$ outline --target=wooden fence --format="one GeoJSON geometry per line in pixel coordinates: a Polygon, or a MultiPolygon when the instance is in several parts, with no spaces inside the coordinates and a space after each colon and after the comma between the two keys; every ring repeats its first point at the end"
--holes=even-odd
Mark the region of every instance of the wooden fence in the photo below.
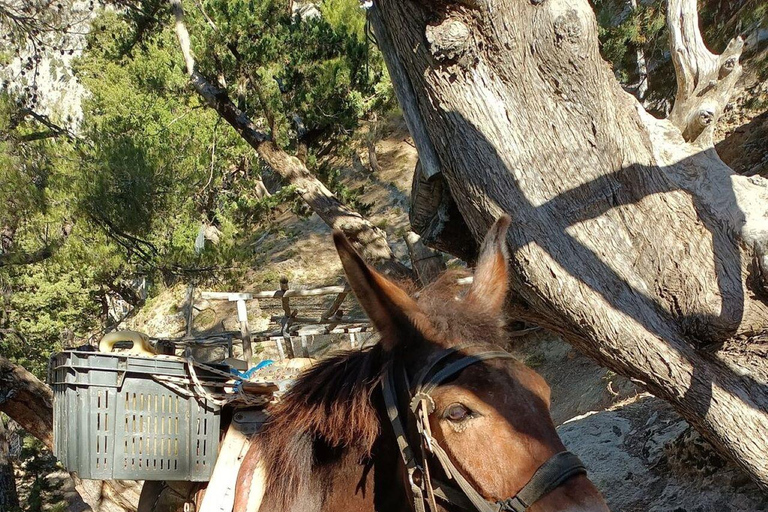
{"type": "Polygon", "coordinates": [[[288,279],[280,278],[280,289],[247,293],[215,292],[201,292],[202,298],[208,300],[224,300],[236,303],[240,330],[239,337],[242,341],[244,358],[250,362],[253,354],[252,343],[274,340],[281,356],[295,357],[292,340],[293,337],[300,337],[302,344],[302,356],[308,356],[307,336],[327,334],[349,334],[354,345],[355,334],[372,330],[369,320],[365,317],[348,317],[340,307],[350,293],[349,286],[330,286],[311,289],[290,289],[288,279]],[[270,322],[275,324],[275,328],[257,332],[251,332],[247,312],[246,302],[280,298],[283,314],[270,316],[270,322]],[[326,296],[336,295],[332,303],[319,317],[299,316],[299,309],[295,307],[297,299],[326,296]],[[295,299],[292,305],[291,299],[295,299]]]}

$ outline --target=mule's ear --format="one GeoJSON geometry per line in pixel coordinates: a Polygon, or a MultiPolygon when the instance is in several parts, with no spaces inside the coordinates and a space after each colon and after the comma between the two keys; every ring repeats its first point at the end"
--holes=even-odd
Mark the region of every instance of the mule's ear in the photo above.
{"type": "Polygon", "coordinates": [[[505,213],[495,222],[486,235],[481,247],[473,282],[465,300],[483,305],[486,311],[497,314],[501,312],[508,290],[508,252],[506,242],[506,234],[512,219],[505,213]]]}
{"type": "Polygon", "coordinates": [[[360,304],[381,335],[381,342],[386,350],[391,350],[400,341],[414,340],[427,326],[426,318],[416,303],[404,290],[370,267],[356,251],[341,231],[334,230],[333,239],[350,286],[360,304]]]}

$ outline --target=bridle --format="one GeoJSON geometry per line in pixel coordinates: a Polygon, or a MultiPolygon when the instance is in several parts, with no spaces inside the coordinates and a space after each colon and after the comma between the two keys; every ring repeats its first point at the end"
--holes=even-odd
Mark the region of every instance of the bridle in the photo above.
{"type": "Polygon", "coordinates": [[[531,505],[575,475],[587,473],[585,467],[576,455],[566,451],[557,453],[540,466],[525,486],[514,496],[505,500],[493,502],[486,499],[464,478],[432,435],[428,416],[435,411],[435,406],[431,394],[438,385],[471,365],[490,359],[505,359],[514,357],[503,351],[485,351],[457,358],[458,352],[468,346],[460,346],[441,351],[431,364],[422,369],[416,376],[412,387],[403,365],[393,365],[388,368],[383,378],[382,389],[386,410],[396,438],[399,451],[404,464],[415,512],[437,511],[436,499],[469,511],[488,512],[525,512],[531,505]],[[453,480],[458,488],[431,477],[428,458],[430,454],[437,459],[448,479],[453,480]]]}

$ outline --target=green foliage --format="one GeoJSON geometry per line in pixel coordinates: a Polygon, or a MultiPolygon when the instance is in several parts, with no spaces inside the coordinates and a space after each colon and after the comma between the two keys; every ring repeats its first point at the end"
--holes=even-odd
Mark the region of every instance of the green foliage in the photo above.
{"type": "Polygon", "coordinates": [[[294,186],[287,186],[282,188],[275,193],[267,197],[259,198],[253,196],[243,195],[237,197],[234,206],[233,214],[235,219],[242,224],[251,224],[273,219],[276,215],[279,206],[292,202],[297,200],[297,194],[294,186]]]}
{"type": "Polygon", "coordinates": [[[129,45],[138,38],[130,19],[116,12],[107,11],[99,17],[88,40],[89,51],[76,63],[75,73],[91,94],[84,104],[83,134],[92,144],[84,150],[78,207],[130,251],[130,260],[144,272],[160,271],[181,274],[190,269],[230,265],[239,255],[236,237],[239,232],[225,213],[232,208],[231,194],[220,194],[247,159],[252,150],[187,88],[187,79],[181,69],[175,36],[170,29],[144,33],[139,44],[129,45]],[[201,223],[213,224],[224,234],[217,244],[208,244],[201,254],[196,253],[194,245],[201,223]]]}
{"type": "MultiPolygon", "coordinates": [[[[0,352],[44,378],[48,355],[68,344],[81,344],[107,323],[106,296],[121,283],[141,275],[156,283],[212,279],[227,283],[264,258],[252,252],[251,242],[273,228],[276,212],[286,208],[301,216],[309,213],[293,187],[283,187],[264,199],[256,190],[263,176],[275,182],[248,144],[189,88],[168,2],[163,0],[144,0],[103,10],[93,21],[82,56],[76,58],[72,71],[89,93],[83,100],[83,118],[75,136],[29,111],[29,97],[8,86],[0,95],[0,205],[0,230],[7,234],[0,255],[48,252],[34,264],[0,265],[0,352]],[[202,226],[216,229],[200,253],[194,247],[202,226]]],[[[304,19],[292,17],[286,0],[208,0],[187,7],[186,18],[199,71],[225,89],[238,106],[285,149],[301,154],[341,200],[365,214],[369,207],[341,182],[338,170],[321,163],[324,155],[342,152],[357,124],[377,112],[391,108],[394,98],[380,55],[366,38],[364,13],[355,0],[326,0],[319,5],[323,17],[304,19]]],[[[0,46],[0,59],[7,62],[14,57],[0,46]]],[[[69,15],[51,17],[51,27],[69,15]]]]}
{"type": "Polygon", "coordinates": [[[203,8],[211,22],[188,11],[188,21],[200,72],[209,77],[224,77],[230,94],[252,118],[259,119],[284,148],[294,148],[299,143],[306,144],[310,152],[335,140],[345,140],[362,119],[372,111],[392,102],[391,88],[381,86],[385,71],[381,57],[368,42],[365,35],[365,17],[356,0],[327,0],[320,5],[323,16],[304,19],[290,16],[288,2],[277,0],[212,0],[203,3],[203,8]]]}
{"type": "Polygon", "coordinates": [[[637,71],[637,50],[642,49],[648,62],[662,61],[666,59],[665,53],[668,47],[666,28],[666,2],[658,1],[648,3],[638,2],[637,9],[629,9],[627,2],[622,0],[595,0],[594,5],[599,26],[598,30],[602,54],[613,66],[618,79],[625,85],[640,80],[637,71]]]}
{"type": "Polygon", "coordinates": [[[315,173],[329,188],[333,190],[340,201],[362,215],[367,216],[371,211],[373,204],[364,202],[360,199],[364,192],[364,186],[359,189],[351,189],[341,181],[341,174],[338,168],[324,162],[316,167],[315,173]]]}
{"type": "Polygon", "coordinates": [[[0,229],[3,234],[1,255],[13,264],[15,255],[35,254],[48,247],[55,255],[61,248],[62,254],[33,265],[0,265],[0,330],[10,333],[0,336],[0,353],[26,366],[38,376],[43,378],[48,355],[52,349],[61,346],[62,333],[68,330],[84,336],[98,315],[84,313],[99,313],[93,307],[93,298],[88,291],[93,274],[67,259],[76,249],[81,226],[75,222],[72,209],[75,189],[72,184],[76,171],[73,143],[49,135],[47,128],[33,121],[27,113],[25,106],[9,93],[0,93],[0,163],[5,171],[0,176],[0,204],[7,206],[0,209],[0,229]]]}

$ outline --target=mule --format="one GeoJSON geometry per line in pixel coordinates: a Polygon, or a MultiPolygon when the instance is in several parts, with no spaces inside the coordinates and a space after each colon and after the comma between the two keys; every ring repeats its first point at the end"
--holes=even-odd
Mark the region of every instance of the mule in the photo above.
{"type": "Polygon", "coordinates": [[[322,361],[306,372],[271,412],[271,419],[253,441],[240,469],[234,512],[324,512],[453,511],[608,512],[608,508],[575,456],[566,453],[549,414],[550,390],[541,376],[496,347],[505,342],[504,307],[508,284],[506,233],[510,220],[505,215],[492,226],[482,245],[472,285],[465,291],[456,280],[468,274],[451,270],[420,292],[417,299],[367,265],[340,232],[333,235],[350,287],[380,334],[380,341],[369,349],[344,353],[322,361]],[[423,383],[415,391],[410,382],[423,383]]]}

